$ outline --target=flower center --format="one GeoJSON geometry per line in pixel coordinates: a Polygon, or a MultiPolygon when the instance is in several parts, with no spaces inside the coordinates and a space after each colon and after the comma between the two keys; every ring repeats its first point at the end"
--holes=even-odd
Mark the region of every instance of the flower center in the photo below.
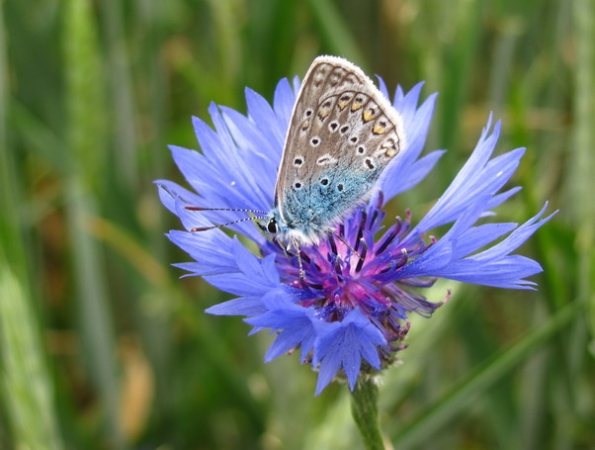
{"type": "Polygon", "coordinates": [[[389,342],[399,341],[406,331],[403,325],[407,320],[407,312],[414,311],[428,317],[439,305],[428,302],[416,289],[432,286],[434,279],[403,279],[400,272],[403,267],[429,248],[421,236],[409,235],[411,218],[409,212],[405,220],[399,219],[385,230],[382,224],[385,214],[382,208],[382,195],[379,195],[366,206],[356,210],[316,245],[300,248],[298,253],[288,253],[280,243],[269,245],[265,253],[271,251],[276,254],[277,267],[283,281],[300,292],[298,303],[304,307],[314,307],[319,318],[327,322],[342,321],[350,311],[357,308],[371,320],[383,333],[389,342]]]}

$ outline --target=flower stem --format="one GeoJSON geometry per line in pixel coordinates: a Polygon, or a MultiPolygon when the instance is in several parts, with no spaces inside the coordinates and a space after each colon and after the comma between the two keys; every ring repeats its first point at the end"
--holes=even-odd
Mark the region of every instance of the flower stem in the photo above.
{"type": "Polygon", "coordinates": [[[378,388],[371,377],[359,377],[352,394],[352,415],[358,427],[367,450],[385,450],[383,442],[378,420],[377,404],[378,392],[378,388]]]}

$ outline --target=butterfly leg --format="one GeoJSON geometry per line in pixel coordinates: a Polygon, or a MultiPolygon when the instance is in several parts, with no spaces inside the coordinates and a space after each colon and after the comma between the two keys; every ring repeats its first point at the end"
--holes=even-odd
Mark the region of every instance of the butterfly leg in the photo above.
{"type": "Polygon", "coordinates": [[[303,263],[300,250],[298,247],[297,252],[298,261],[299,269],[299,276],[301,281],[305,281],[305,271],[303,267],[303,263]]]}
{"type": "Polygon", "coordinates": [[[287,244],[282,244],[277,241],[276,243],[280,249],[284,252],[286,258],[289,260],[294,256],[297,256],[298,261],[299,273],[299,277],[300,281],[305,281],[306,277],[305,276],[305,271],[303,267],[303,260],[301,254],[301,250],[299,245],[297,242],[293,241],[287,244]]]}
{"type": "Polygon", "coordinates": [[[301,249],[298,242],[297,241],[293,241],[288,245],[288,250],[291,249],[295,249],[296,255],[297,255],[299,271],[299,277],[301,281],[305,281],[305,271],[303,267],[303,261],[301,255],[301,249]]]}

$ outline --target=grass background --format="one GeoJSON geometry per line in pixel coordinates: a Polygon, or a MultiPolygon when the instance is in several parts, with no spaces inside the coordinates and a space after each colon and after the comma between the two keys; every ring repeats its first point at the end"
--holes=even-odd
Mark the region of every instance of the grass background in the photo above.
{"type": "Polygon", "coordinates": [[[450,287],[454,297],[429,320],[414,318],[403,366],[386,371],[380,393],[382,428],[395,449],[589,449],[595,447],[595,293],[592,285],[595,278],[595,4],[590,0],[393,0],[170,0],[166,1],[2,0],[0,10],[0,448],[37,449],[355,449],[363,447],[351,420],[345,386],[333,385],[314,398],[315,375],[294,356],[262,364],[270,336],[245,337],[250,328],[239,319],[207,316],[202,310],[227,298],[198,279],[177,279],[181,273],[168,265],[188,259],[164,238],[164,231],[181,226],[160,206],[152,179],[167,178],[182,182],[165,145],[171,143],[196,149],[190,116],[208,119],[207,108],[212,101],[245,111],[243,90],[246,85],[270,99],[280,77],[303,75],[314,56],[327,53],[345,56],[371,74],[381,74],[391,89],[399,82],[406,90],[425,79],[424,95],[440,92],[427,149],[449,149],[429,179],[394,202],[395,211],[423,210],[448,184],[471,152],[490,111],[504,121],[499,153],[523,145],[529,149],[513,181],[525,189],[497,211],[503,220],[525,221],[547,201],[561,212],[520,250],[543,264],[538,291],[518,292],[440,282],[430,293],[438,301],[450,287]]]}

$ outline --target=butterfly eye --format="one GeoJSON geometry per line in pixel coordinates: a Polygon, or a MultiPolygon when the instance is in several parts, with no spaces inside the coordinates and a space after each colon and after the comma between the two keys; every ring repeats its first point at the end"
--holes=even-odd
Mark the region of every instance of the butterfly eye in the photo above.
{"type": "Polygon", "coordinates": [[[266,228],[269,233],[275,234],[278,232],[278,228],[277,223],[275,218],[273,216],[268,223],[266,228]]]}
{"type": "Polygon", "coordinates": [[[329,182],[328,178],[323,178],[320,182],[323,186],[327,186],[329,183],[329,182]]]}

